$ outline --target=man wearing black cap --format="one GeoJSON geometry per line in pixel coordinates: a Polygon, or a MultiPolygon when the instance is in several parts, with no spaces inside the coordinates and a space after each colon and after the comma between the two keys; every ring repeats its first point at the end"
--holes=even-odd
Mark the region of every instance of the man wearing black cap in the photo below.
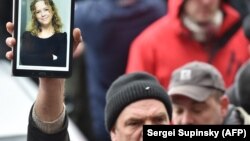
{"type": "Polygon", "coordinates": [[[171,78],[168,92],[172,101],[173,105],[173,116],[172,120],[173,124],[239,124],[250,124],[250,117],[247,113],[243,108],[234,106],[229,104],[228,96],[224,95],[225,91],[224,81],[221,75],[217,69],[213,66],[209,64],[201,62],[195,61],[186,64],[173,72],[171,78]]]}
{"type": "Polygon", "coordinates": [[[170,101],[168,96],[164,89],[153,76],[147,73],[139,72],[128,74],[120,77],[113,82],[107,93],[106,99],[105,116],[105,123],[107,131],[110,132],[111,137],[112,141],[138,141],[142,140],[142,128],[144,124],[150,125],[153,124],[169,124],[171,119],[172,109],[170,101]]]}

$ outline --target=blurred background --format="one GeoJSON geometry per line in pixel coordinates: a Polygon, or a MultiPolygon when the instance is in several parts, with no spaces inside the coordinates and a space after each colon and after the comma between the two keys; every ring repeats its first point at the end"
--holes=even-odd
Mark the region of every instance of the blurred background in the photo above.
{"type": "MultiPolygon", "coordinates": [[[[37,78],[11,77],[11,62],[5,59],[5,53],[10,49],[5,45],[5,40],[10,34],[6,32],[5,23],[12,20],[12,0],[2,0],[0,3],[0,114],[0,141],[26,141],[26,136],[28,121],[28,113],[37,93],[37,88],[38,82],[37,78]]],[[[109,14],[103,12],[98,15],[99,19],[92,17],[94,12],[92,11],[95,6],[104,6],[101,8],[107,10],[109,5],[105,6],[105,4],[101,5],[99,2],[104,0],[75,0],[76,11],[75,16],[76,27],[82,27],[83,37],[86,42],[86,52],[96,54],[90,58],[96,59],[95,55],[106,57],[108,57],[113,61],[120,61],[111,55],[114,52],[121,52],[124,57],[123,60],[127,58],[127,54],[128,48],[132,40],[145,28],[151,23],[167,13],[167,0],[160,0],[163,6],[164,12],[161,12],[151,20],[145,15],[151,13],[151,11],[145,12],[132,13],[130,16],[135,22],[139,22],[136,19],[143,21],[139,25],[133,26],[138,28],[130,29],[124,28],[120,31],[118,24],[123,23],[129,24],[130,19],[125,17],[128,15],[127,11],[114,19],[110,18],[109,20],[103,18],[109,14]],[[110,33],[119,33],[124,41],[125,48],[122,51],[111,47],[116,45],[110,43],[109,41],[115,38],[103,38],[110,33]],[[113,52],[109,52],[105,49],[100,49],[98,53],[94,52],[96,48],[95,43],[106,43],[105,46],[108,49],[114,49],[113,52]],[[129,34],[123,36],[122,31],[136,31],[133,35],[129,34]],[[81,13],[86,7],[88,13],[81,13]],[[92,37],[94,41],[90,41],[92,37]],[[144,16],[144,18],[138,18],[144,16]],[[111,23],[105,23],[107,21],[111,23]],[[106,26],[109,28],[104,28],[106,26]]],[[[83,141],[87,140],[94,141],[100,141],[95,139],[95,135],[92,130],[96,129],[93,125],[95,122],[92,117],[94,112],[99,112],[98,109],[91,108],[90,103],[90,90],[89,86],[93,84],[88,81],[89,73],[98,71],[93,75],[98,77],[104,69],[102,70],[86,70],[91,63],[86,58],[86,54],[83,50],[79,50],[78,55],[74,58],[73,71],[72,77],[66,80],[66,85],[65,100],[66,106],[70,119],[70,135],[72,141],[83,141]]],[[[244,94],[250,94],[250,90],[247,85],[242,86],[250,83],[249,79],[244,79],[244,83],[240,82],[245,78],[250,78],[249,70],[245,71],[241,70],[236,83],[227,92],[231,101],[237,103],[236,105],[243,106],[250,111],[250,107],[249,98],[239,98],[239,96],[245,96],[238,93],[244,88],[244,94]],[[245,100],[241,103],[238,99],[245,100]]],[[[125,66],[126,62],[118,62],[121,68],[115,68],[115,75],[108,80],[100,80],[101,85],[105,88],[102,92],[103,94],[113,79],[125,72],[125,66]],[[123,69],[119,72],[117,69],[123,69]]],[[[249,9],[246,5],[242,5],[242,0],[228,0],[235,6],[242,15],[247,16],[249,9]]],[[[103,127],[100,127],[100,132],[107,134],[103,127]]],[[[110,13],[118,13],[119,7],[110,13]]],[[[98,61],[92,64],[102,67],[98,61]]],[[[128,4],[134,0],[127,0],[128,4]]],[[[122,40],[117,40],[118,44],[122,40]]],[[[114,1],[116,0],[105,0],[107,1],[114,1]]],[[[103,61],[101,58],[99,61],[103,61]]],[[[98,105],[100,103],[94,103],[98,105]]]]}

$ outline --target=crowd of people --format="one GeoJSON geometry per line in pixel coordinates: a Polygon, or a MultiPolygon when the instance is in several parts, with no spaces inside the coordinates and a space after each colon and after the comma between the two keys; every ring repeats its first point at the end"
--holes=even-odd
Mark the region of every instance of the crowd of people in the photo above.
{"type": "MultiPolygon", "coordinates": [[[[90,128],[92,132],[90,140],[97,141],[101,140],[106,141],[140,141],[143,136],[142,131],[143,125],[195,125],[199,124],[220,125],[243,125],[250,124],[249,90],[249,58],[250,54],[249,41],[245,34],[241,24],[245,17],[227,0],[168,0],[167,4],[161,0],[157,1],[123,0],[105,0],[105,8],[101,1],[90,1],[86,0],[76,5],[76,27],[73,32],[75,53],[84,47],[84,59],[86,63],[86,70],[87,81],[86,85],[89,105],[88,109],[82,110],[82,114],[90,114],[90,128]],[[153,8],[156,13],[151,13],[153,8]],[[155,7],[151,4],[155,2],[155,7]]],[[[31,109],[28,128],[28,141],[58,140],[67,141],[71,138],[67,130],[68,124],[67,109],[64,98],[65,92],[65,80],[56,78],[39,78],[39,94],[31,109]]],[[[7,37],[6,44],[10,47],[15,46],[15,38],[7,37]]],[[[7,22],[7,32],[12,33],[14,29],[14,23],[7,22]]],[[[13,60],[13,51],[7,51],[6,56],[8,60],[13,60]]]]}

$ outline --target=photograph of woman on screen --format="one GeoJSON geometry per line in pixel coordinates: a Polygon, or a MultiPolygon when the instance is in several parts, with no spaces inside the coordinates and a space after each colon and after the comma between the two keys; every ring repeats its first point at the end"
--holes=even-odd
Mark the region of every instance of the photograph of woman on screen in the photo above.
{"type": "Polygon", "coordinates": [[[31,17],[31,22],[28,28],[28,30],[23,33],[21,38],[20,60],[22,65],[43,66],[49,66],[62,67],[66,66],[66,62],[67,40],[67,36],[66,32],[61,33],[62,27],[62,23],[53,0],[33,0],[30,5],[31,17]]]}

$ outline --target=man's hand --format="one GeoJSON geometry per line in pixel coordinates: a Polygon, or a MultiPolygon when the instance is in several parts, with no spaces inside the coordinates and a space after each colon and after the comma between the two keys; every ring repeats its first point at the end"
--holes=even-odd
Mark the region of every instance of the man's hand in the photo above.
{"type": "MultiPolygon", "coordinates": [[[[39,78],[39,93],[36,100],[34,107],[36,115],[38,116],[40,120],[45,121],[53,121],[58,118],[58,116],[62,113],[64,106],[64,87],[65,81],[64,79],[54,78],[39,78]]],[[[73,36],[74,40],[73,47],[74,52],[75,52],[77,48],[84,48],[80,29],[76,28],[73,31],[73,36]]],[[[16,39],[12,37],[8,37],[6,40],[6,44],[11,48],[13,48],[14,47],[16,43],[16,39]]],[[[14,29],[14,24],[10,22],[9,21],[6,25],[7,31],[11,34],[13,33],[14,29]]],[[[14,59],[13,58],[13,51],[11,50],[6,53],[6,58],[10,60],[14,59]]]]}

